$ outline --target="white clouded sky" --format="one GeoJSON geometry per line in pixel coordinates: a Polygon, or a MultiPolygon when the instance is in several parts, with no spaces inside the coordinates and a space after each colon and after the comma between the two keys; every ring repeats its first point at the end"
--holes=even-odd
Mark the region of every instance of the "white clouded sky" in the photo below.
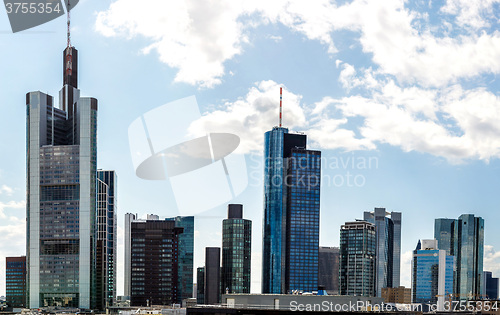
{"type": "MultiPolygon", "coordinates": [[[[148,182],[136,178],[129,156],[127,126],[141,114],[167,102],[191,95],[197,97],[203,117],[190,127],[194,135],[204,130],[235,133],[242,139],[238,151],[246,153],[251,186],[233,202],[245,204],[245,215],[254,221],[253,246],[254,254],[252,291],[258,291],[262,211],[262,186],[257,179],[262,177],[260,158],[264,133],[278,123],[279,86],[284,86],[284,126],[307,133],[309,148],[321,149],[327,159],[378,159],[377,167],[366,169],[325,167],[324,174],[346,178],[349,174],[362,176],[367,184],[362,187],[328,186],[322,188],[321,245],[338,246],[339,228],[342,223],[362,216],[362,212],[380,206],[403,213],[403,253],[411,251],[419,239],[433,237],[433,219],[437,217],[457,217],[463,213],[474,213],[486,219],[485,267],[493,268],[500,239],[489,223],[499,219],[500,157],[500,86],[498,76],[500,72],[500,4],[498,0],[404,1],[400,0],[308,1],[297,0],[259,1],[228,0],[215,2],[146,0],[116,0],[98,3],[82,2],[73,11],[73,43],[80,51],[80,86],[83,95],[92,95],[100,100],[98,167],[117,170],[119,178],[119,225],[123,226],[124,212],[176,215],[176,203],[168,182],[148,182]]],[[[61,53],[65,43],[65,21],[59,19],[22,34],[10,34],[6,15],[0,15],[0,29],[1,59],[0,95],[4,96],[0,110],[0,137],[3,149],[0,155],[0,234],[1,240],[21,237],[19,226],[23,221],[25,138],[24,93],[38,89],[56,95],[61,83],[61,53]]],[[[221,239],[213,230],[225,215],[224,205],[205,213],[197,219],[195,267],[202,266],[203,246],[220,246],[221,239]]],[[[24,247],[8,241],[0,250],[0,259],[6,255],[24,254],[24,247]]],[[[402,269],[403,284],[410,285],[406,263],[402,269]]]]}

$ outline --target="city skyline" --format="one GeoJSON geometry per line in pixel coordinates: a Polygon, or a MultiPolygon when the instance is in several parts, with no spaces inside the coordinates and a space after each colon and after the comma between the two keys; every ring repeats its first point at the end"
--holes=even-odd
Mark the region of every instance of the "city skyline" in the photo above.
{"type": "MultiPolygon", "coordinates": [[[[249,19],[257,21],[258,27],[244,27],[236,22],[247,17],[236,4],[237,10],[207,10],[207,19],[217,27],[233,30],[242,36],[226,37],[215,64],[208,63],[210,51],[192,46],[200,34],[201,26],[186,38],[187,48],[202,54],[194,57],[199,63],[176,61],[166,53],[178,41],[161,32],[162,43],[151,38],[152,30],[147,27],[131,31],[130,39],[123,39],[118,8],[127,4],[120,0],[112,4],[81,2],[73,11],[73,41],[82,53],[78,61],[87,70],[79,73],[79,81],[89,95],[97,96],[103,105],[99,110],[98,168],[116,170],[120,177],[118,216],[118,294],[123,294],[123,215],[129,211],[142,216],[151,211],[168,218],[178,215],[169,185],[143,181],[135,177],[127,141],[127,126],[146,110],[191,95],[196,95],[203,117],[200,122],[238,135],[241,139],[240,150],[246,152],[250,178],[256,178],[242,195],[229,202],[244,204],[247,218],[254,222],[252,254],[252,289],[260,287],[261,269],[262,175],[261,168],[263,133],[278,124],[279,86],[283,86],[283,124],[306,133],[312,142],[309,148],[321,150],[327,162],[324,175],[345,183],[336,187],[333,182],[322,188],[321,205],[320,246],[339,246],[339,225],[358,217],[351,214],[381,207],[404,213],[406,225],[403,229],[401,255],[401,285],[409,285],[409,263],[416,239],[432,238],[434,219],[438,217],[456,218],[463,213],[472,213],[485,219],[485,269],[499,276],[500,240],[489,222],[498,222],[500,199],[495,192],[500,188],[499,135],[494,122],[498,120],[498,106],[500,54],[492,45],[500,39],[494,33],[499,24],[492,18],[499,8],[474,8],[472,18],[450,1],[446,5],[404,4],[400,1],[372,4],[356,1],[336,7],[326,3],[327,11],[335,18],[341,11],[351,18],[354,13],[383,12],[394,24],[384,25],[380,19],[360,18],[346,26],[345,19],[318,19],[326,22],[315,28],[308,28],[323,11],[313,6],[302,15],[297,7],[275,8],[282,16],[262,7],[260,13],[248,7],[249,19]],[[412,54],[398,48],[386,59],[377,40],[386,32],[413,43],[408,49],[425,59],[433,52],[438,56],[445,52],[454,58],[453,67],[438,57],[437,62],[419,63],[418,58],[406,58],[412,54]],[[487,52],[494,57],[481,65],[468,51],[487,52]],[[378,160],[370,169],[358,167],[358,161],[378,160]],[[218,12],[228,13],[220,23],[215,22],[218,12]],[[290,24],[290,15],[305,24],[290,24]],[[188,65],[193,63],[200,72],[198,76],[188,65]],[[371,103],[375,111],[362,112],[371,103]],[[452,53],[464,49],[463,58],[452,53]],[[449,38],[453,44],[448,46],[442,38],[449,38]],[[381,29],[380,33],[370,33],[369,29],[381,29]],[[349,170],[352,187],[347,185],[349,170]],[[376,124],[378,118],[387,125],[376,124]]],[[[0,95],[5,97],[0,109],[0,130],[4,153],[0,160],[0,257],[24,255],[25,163],[25,110],[23,106],[25,92],[38,89],[54,96],[60,85],[60,52],[65,42],[65,21],[59,18],[30,32],[15,34],[2,32],[0,41],[6,48],[0,55],[6,75],[0,78],[0,95]],[[42,45],[35,58],[28,52],[42,45]]],[[[222,245],[220,235],[225,209],[223,205],[201,214],[195,223],[195,268],[203,265],[203,248],[222,245]]],[[[0,30],[9,30],[7,15],[1,14],[0,30]]],[[[143,26],[142,17],[125,16],[143,26]]],[[[156,21],[158,12],[141,14],[156,21]]],[[[0,258],[0,275],[5,273],[5,262],[0,258]]],[[[6,292],[0,286],[0,296],[6,292]]],[[[138,11],[128,8],[122,12],[138,11]]]]}

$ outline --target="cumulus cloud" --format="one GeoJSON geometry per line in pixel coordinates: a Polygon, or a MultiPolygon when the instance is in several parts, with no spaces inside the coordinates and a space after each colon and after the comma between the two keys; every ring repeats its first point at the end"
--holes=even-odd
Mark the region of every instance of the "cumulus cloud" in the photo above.
{"type": "MultiPolygon", "coordinates": [[[[380,72],[396,76],[401,81],[430,86],[442,86],[462,78],[470,78],[483,73],[500,73],[500,33],[472,32],[453,37],[441,34],[433,35],[431,27],[421,26],[423,22],[428,23],[428,19],[421,19],[425,14],[407,9],[403,0],[370,1],[358,0],[339,6],[328,0],[305,2],[301,0],[257,1],[229,0],[214,2],[201,2],[192,0],[174,1],[149,0],[139,2],[132,0],[115,0],[107,10],[97,13],[96,30],[105,36],[121,36],[129,38],[140,36],[148,38],[152,43],[142,51],[146,53],[156,50],[161,61],[178,70],[175,80],[201,86],[212,87],[221,83],[226,71],[224,63],[242,53],[244,45],[249,41],[249,35],[256,26],[268,23],[281,24],[310,40],[316,40],[325,45],[329,54],[338,52],[332,36],[337,30],[349,30],[355,32],[364,52],[370,54],[373,62],[378,66],[380,72]]],[[[458,25],[470,25],[476,28],[486,25],[485,16],[489,16],[496,0],[473,1],[461,0],[448,0],[441,10],[445,13],[457,16],[458,25]]]]}
{"type": "Polygon", "coordinates": [[[405,286],[407,288],[411,288],[411,263],[413,255],[412,251],[407,251],[402,253],[401,258],[401,275],[400,284],[401,286],[405,286]]]}
{"type": "MultiPolygon", "coordinates": [[[[5,220],[21,220],[18,218],[19,210],[17,210],[13,213],[12,211],[7,212],[6,210],[8,209],[12,210],[13,209],[23,209],[27,206],[25,201],[11,201],[7,202],[0,202],[0,219],[5,220]]],[[[25,213],[21,211],[22,215],[25,215],[25,213]]]]}
{"type": "Polygon", "coordinates": [[[4,184],[5,185],[0,186],[0,194],[4,194],[8,196],[10,196],[14,193],[14,189],[13,189],[10,187],[4,184]]]}
{"type": "Polygon", "coordinates": [[[493,246],[489,245],[484,245],[484,253],[483,266],[483,270],[487,271],[491,271],[494,277],[496,277],[500,276],[500,252],[496,251],[493,246]]]}

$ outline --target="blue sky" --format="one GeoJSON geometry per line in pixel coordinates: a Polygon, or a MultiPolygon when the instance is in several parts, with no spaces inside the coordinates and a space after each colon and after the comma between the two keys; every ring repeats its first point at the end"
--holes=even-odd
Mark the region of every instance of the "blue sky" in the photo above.
{"type": "MultiPolygon", "coordinates": [[[[165,217],[179,214],[170,181],[147,181],[136,177],[129,146],[128,127],[135,119],[162,105],[194,94],[203,116],[191,125],[192,134],[207,132],[231,132],[241,137],[238,153],[245,154],[250,185],[230,203],[244,203],[244,216],[253,220],[252,292],[260,292],[262,186],[256,178],[262,178],[263,133],[278,124],[279,87],[283,86],[284,126],[307,133],[309,148],[323,150],[323,176],[337,179],[321,189],[321,246],[339,246],[339,226],[376,207],[402,212],[402,284],[409,287],[411,251],[420,238],[433,238],[434,217],[455,218],[464,213],[472,213],[485,218],[485,269],[500,275],[500,243],[495,223],[500,219],[500,161],[500,78],[500,0],[397,1],[305,1],[297,0],[263,1],[138,1],[128,0],[102,1],[82,0],[72,12],[72,43],[79,51],[79,85],[83,96],[93,96],[99,99],[98,144],[98,168],[117,170],[118,177],[118,200],[119,238],[123,237],[123,218],[125,213],[155,213],[165,217]],[[358,161],[373,161],[370,167],[360,167],[358,161]],[[347,183],[349,176],[358,180],[359,185],[347,183]]],[[[25,92],[39,90],[56,96],[62,84],[62,52],[66,43],[66,20],[61,18],[24,32],[12,34],[6,13],[0,9],[0,136],[2,147],[0,158],[0,274],[4,274],[5,256],[25,254],[25,92]]],[[[201,213],[196,219],[195,267],[202,266],[204,246],[221,246],[221,222],[226,214],[226,204],[201,213]]],[[[0,279],[0,296],[6,291],[0,279]]],[[[124,290],[119,276],[119,294],[124,290]]],[[[119,275],[123,265],[120,259],[119,275]]]]}

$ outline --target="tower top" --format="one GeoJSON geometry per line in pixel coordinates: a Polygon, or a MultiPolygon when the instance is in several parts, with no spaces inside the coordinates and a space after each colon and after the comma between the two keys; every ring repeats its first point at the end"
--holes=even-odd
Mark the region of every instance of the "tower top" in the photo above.
{"type": "Polygon", "coordinates": [[[279,126],[281,129],[282,125],[282,87],[280,87],[280,104],[279,121],[279,126]]]}
{"type": "Polygon", "coordinates": [[[67,47],[71,47],[70,29],[70,0],[67,0],[67,47]]]}

